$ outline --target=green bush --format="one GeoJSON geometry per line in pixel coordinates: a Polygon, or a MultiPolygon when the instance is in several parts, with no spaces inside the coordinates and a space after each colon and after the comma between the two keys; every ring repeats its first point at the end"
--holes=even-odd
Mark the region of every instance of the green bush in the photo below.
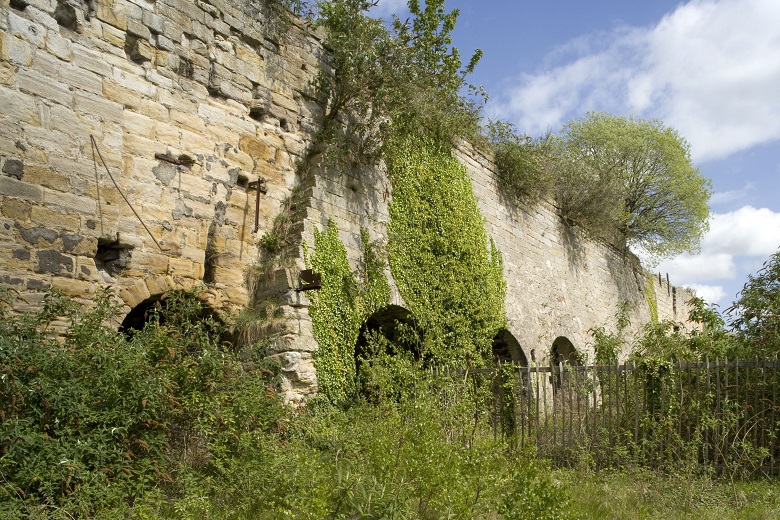
{"type": "Polygon", "coordinates": [[[240,446],[238,433],[269,429],[275,425],[281,409],[261,378],[246,377],[235,355],[220,344],[222,325],[204,316],[202,306],[192,294],[170,293],[145,327],[129,338],[105,325],[118,312],[109,292],[99,294],[92,309],[81,309],[56,293],[48,294],[39,313],[17,316],[0,315],[0,365],[3,374],[0,389],[0,475],[1,515],[55,518],[109,516],[157,487],[175,489],[175,480],[183,467],[210,467],[221,457],[234,454],[240,446]],[[70,325],[64,330],[55,330],[54,324],[63,320],[70,325]]]}

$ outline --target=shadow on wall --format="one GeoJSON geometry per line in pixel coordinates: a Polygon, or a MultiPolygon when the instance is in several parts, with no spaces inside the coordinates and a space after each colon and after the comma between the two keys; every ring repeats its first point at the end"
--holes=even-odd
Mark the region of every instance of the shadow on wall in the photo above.
{"type": "Polygon", "coordinates": [[[563,217],[559,215],[558,222],[558,226],[565,255],[571,272],[575,272],[584,266],[587,252],[585,246],[582,231],[573,224],[566,221],[563,217]]]}

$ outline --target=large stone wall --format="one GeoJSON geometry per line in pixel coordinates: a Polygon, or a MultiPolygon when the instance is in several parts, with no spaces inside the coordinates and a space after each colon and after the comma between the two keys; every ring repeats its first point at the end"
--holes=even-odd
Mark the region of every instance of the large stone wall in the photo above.
{"type": "MultiPolygon", "coordinates": [[[[316,90],[316,74],[328,65],[320,34],[300,21],[284,22],[262,2],[251,0],[0,0],[0,281],[13,292],[15,311],[38,309],[45,291],[55,287],[76,300],[88,302],[101,287],[113,287],[126,315],[172,289],[203,285],[202,296],[215,311],[236,310],[270,300],[283,318],[266,329],[269,353],[281,361],[287,395],[294,400],[317,390],[312,354],[318,348],[313,337],[307,293],[298,291],[303,242],[313,244],[313,230],[335,220],[354,266],[360,262],[360,229],[367,228],[373,240],[385,240],[392,186],[381,168],[355,172],[332,171],[313,162],[303,190],[292,191],[297,182],[296,163],[307,155],[324,110],[316,90]],[[257,245],[281,210],[295,215],[289,262],[260,274],[255,266],[263,259],[257,245]]],[[[464,144],[458,152],[471,177],[487,231],[503,254],[507,287],[507,332],[516,339],[526,359],[547,360],[554,341],[563,336],[582,352],[588,352],[589,328],[612,323],[618,302],[628,300],[633,332],[651,318],[645,294],[655,294],[660,318],[685,319],[685,294],[658,277],[646,275],[632,254],[588,239],[564,223],[550,203],[521,208],[501,198],[490,160],[464,144]]],[[[388,271],[395,305],[404,305],[388,271]]]]}
{"type": "Polygon", "coordinates": [[[210,302],[216,309],[244,307],[250,299],[245,281],[246,269],[257,261],[257,239],[267,230],[295,181],[295,164],[304,154],[321,115],[315,84],[323,48],[313,31],[286,25],[258,2],[167,0],[0,0],[0,232],[2,281],[17,293],[17,310],[36,308],[46,288],[57,288],[76,299],[89,300],[101,285],[114,286],[127,310],[167,290],[206,282],[210,302]],[[255,205],[259,186],[262,191],[255,230],[255,205]]]}

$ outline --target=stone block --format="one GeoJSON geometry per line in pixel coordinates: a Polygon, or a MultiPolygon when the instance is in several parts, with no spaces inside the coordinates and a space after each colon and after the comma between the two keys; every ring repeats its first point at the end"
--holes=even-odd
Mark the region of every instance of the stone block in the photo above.
{"type": "Polygon", "coordinates": [[[132,35],[147,41],[151,40],[151,33],[150,29],[139,20],[131,19],[127,19],[126,24],[126,30],[128,34],[132,35]]]}
{"type": "Polygon", "coordinates": [[[97,209],[96,201],[91,198],[74,194],[54,191],[44,188],[44,201],[46,205],[53,209],[66,214],[72,214],[74,213],[88,215],[97,215],[97,209]]]}
{"type": "Polygon", "coordinates": [[[104,79],[102,85],[103,95],[106,100],[118,103],[124,107],[135,110],[141,109],[145,100],[141,97],[137,91],[124,87],[110,79],[104,79]]]}
{"type": "Polygon", "coordinates": [[[42,188],[7,176],[0,176],[0,195],[2,195],[27,200],[38,203],[43,202],[43,193],[42,188]]]}
{"type": "Polygon", "coordinates": [[[159,34],[164,32],[164,18],[156,14],[149,10],[144,10],[142,16],[142,20],[143,24],[147,26],[152,33],[159,34]]]}
{"type": "Polygon", "coordinates": [[[51,77],[47,77],[31,69],[22,69],[16,73],[16,81],[21,91],[26,92],[63,105],[69,106],[73,102],[74,96],[70,89],[66,86],[53,81],[51,77]]]}
{"type": "Polygon", "coordinates": [[[155,131],[156,123],[153,119],[130,110],[125,110],[123,113],[123,125],[124,131],[134,135],[142,136],[149,139],[153,139],[155,135],[155,131]]]}
{"type": "Polygon", "coordinates": [[[46,42],[46,50],[53,55],[64,61],[71,61],[72,57],[72,44],[70,40],[61,36],[58,29],[50,29],[48,32],[46,42]]]}
{"type": "Polygon", "coordinates": [[[168,275],[176,277],[194,278],[195,274],[194,262],[192,260],[180,258],[168,258],[168,275]]]}
{"type": "Polygon", "coordinates": [[[55,250],[40,250],[36,252],[37,261],[36,272],[41,273],[58,275],[63,276],[72,276],[74,272],[75,262],[74,258],[69,255],[65,255],[55,250]]]}
{"type": "Polygon", "coordinates": [[[112,76],[113,68],[111,64],[105,60],[104,56],[99,52],[93,49],[84,46],[79,43],[72,43],[72,61],[73,65],[80,69],[85,69],[104,77],[108,77],[112,76]]]}
{"type": "Polygon", "coordinates": [[[17,15],[12,11],[8,11],[8,31],[11,35],[22,39],[28,42],[33,46],[39,48],[43,48],[45,44],[46,33],[47,31],[45,26],[33,22],[17,15]]]}
{"type": "Polygon", "coordinates": [[[68,177],[49,169],[37,166],[25,165],[24,172],[24,180],[29,183],[39,185],[59,191],[70,191],[70,181],[68,177]]]}
{"type": "Polygon", "coordinates": [[[105,1],[96,2],[95,7],[96,17],[101,21],[123,31],[127,29],[127,17],[126,13],[116,8],[116,0],[103,0],[105,1]]]}
{"type": "Polygon", "coordinates": [[[72,66],[63,65],[58,70],[58,79],[63,83],[87,92],[95,94],[101,94],[103,81],[101,77],[94,73],[72,66]]]}
{"type": "Polygon", "coordinates": [[[119,291],[120,298],[131,308],[133,308],[151,297],[149,290],[144,280],[135,280],[132,284],[122,287],[119,291]]]}
{"type": "Polygon", "coordinates": [[[138,63],[143,62],[148,62],[153,60],[155,56],[155,52],[150,43],[143,39],[138,39],[133,41],[127,46],[128,50],[128,55],[130,59],[138,63]]]}
{"type": "Polygon", "coordinates": [[[135,91],[140,95],[151,98],[155,98],[158,91],[157,87],[148,83],[145,78],[146,70],[143,66],[124,60],[117,64],[112,70],[112,80],[124,87],[135,91]]]}

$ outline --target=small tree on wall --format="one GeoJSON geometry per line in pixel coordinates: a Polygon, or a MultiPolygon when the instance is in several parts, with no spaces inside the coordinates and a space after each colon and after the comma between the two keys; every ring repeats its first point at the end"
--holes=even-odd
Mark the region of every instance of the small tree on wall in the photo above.
{"type": "Polygon", "coordinates": [[[629,245],[637,245],[654,258],[666,257],[697,249],[701,238],[708,228],[708,203],[711,193],[711,183],[692,165],[689,144],[673,129],[665,126],[659,121],[591,112],[583,119],[573,121],[564,126],[561,138],[562,165],[577,165],[563,168],[562,181],[556,189],[556,196],[563,202],[569,202],[575,208],[587,201],[572,201],[571,184],[593,186],[593,190],[582,190],[588,197],[587,204],[595,215],[607,215],[605,221],[612,222],[625,237],[629,245]],[[571,182],[567,177],[575,176],[576,182],[571,182]]]}
{"type": "Polygon", "coordinates": [[[592,235],[612,239],[617,233],[630,245],[640,247],[652,261],[697,249],[701,238],[708,228],[709,202],[711,183],[692,165],[689,144],[673,129],[657,121],[593,112],[584,118],[567,123],[559,135],[536,139],[517,134],[509,123],[498,121],[490,122],[484,133],[494,152],[501,189],[508,196],[527,203],[552,194],[565,219],[581,226],[592,235]]]}

